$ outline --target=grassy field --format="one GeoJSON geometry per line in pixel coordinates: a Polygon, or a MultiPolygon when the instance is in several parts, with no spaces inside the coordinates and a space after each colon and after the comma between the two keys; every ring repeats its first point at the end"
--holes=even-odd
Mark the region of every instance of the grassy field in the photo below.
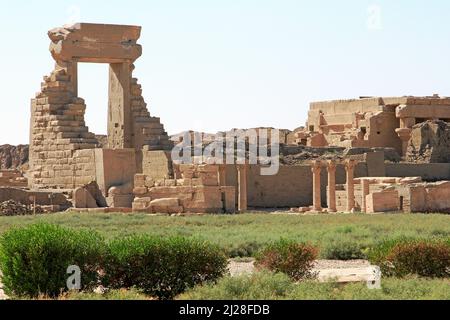
{"type": "Polygon", "coordinates": [[[363,214],[310,216],[263,214],[222,215],[211,215],[191,217],[177,217],[151,216],[142,214],[59,213],[50,215],[11,217],[0,217],[0,233],[12,227],[38,222],[48,222],[76,228],[83,228],[96,230],[109,239],[116,237],[122,237],[136,233],[142,233],[165,236],[174,235],[189,237],[199,237],[218,244],[227,250],[231,256],[249,256],[266,243],[281,237],[309,242],[317,245],[322,248],[334,243],[345,242],[355,243],[363,249],[380,240],[402,236],[415,237],[450,237],[450,215],[361,215],[363,214]]]}
{"type": "Polygon", "coordinates": [[[409,278],[404,279],[388,278],[382,278],[381,289],[369,289],[365,283],[340,284],[336,283],[321,283],[313,281],[294,283],[285,275],[281,274],[259,273],[251,276],[229,277],[222,278],[217,284],[202,286],[192,289],[177,298],[183,300],[226,300],[293,300],[450,300],[450,279],[435,279],[409,278]]]}
{"type": "MultiPolygon", "coordinates": [[[[381,284],[381,289],[369,289],[365,283],[353,283],[347,284],[331,283],[321,283],[314,281],[309,281],[298,283],[292,282],[286,275],[266,273],[262,272],[251,276],[225,277],[219,280],[218,284],[212,284],[196,287],[178,296],[176,300],[450,300],[450,279],[429,279],[410,277],[405,279],[383,278],[381,284]]],[[[70,293],[58,298],[64,300],[154,300],[154,298],[145,295],[133,289],[134,290],[112,290],[103,295],[92,293],[70,293]]]]}

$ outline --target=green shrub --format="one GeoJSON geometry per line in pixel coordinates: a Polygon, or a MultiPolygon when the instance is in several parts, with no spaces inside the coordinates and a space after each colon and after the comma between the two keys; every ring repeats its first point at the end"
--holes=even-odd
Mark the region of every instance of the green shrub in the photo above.
{"type": "Polygon", "coordinates": [[[99,278],[98,272],[104,247],[104,243],[101,237],[92,231],[76,231],[58,226],[40,223],[22,228],[14,228],[4,234],[0,237],[0,268],[3,273],[2,281],[4,285],[5,292],[9,295],[37,297],[41,295],[45,296],[54,297],[67,290],[67,280],[70,275],[66,273],[69,266],[75,265],[81,268],[81,283],[82,289],[88,289],[98,284],[99,278]]]}
{"type": "Polygon", "coordinates": [[[214,281],[223,275],[227,266],[227,259],[221,250],[217,247],[198,240],[190,240],[180,237],[163,239],[147,236],[135,236],[114,241],[110,243],[104,267],[104,280],[105,286],[115,289],[135,287],[145,293],[160,299],[171,299],[191,287],[209,281],[214,281]]]}
{"type": "Polygon", "coordinates": [[[243,243],[239,245],[233,247],[227,250],[229,258],[236,258],[238,257],[243,258],[248,257],[252,257],[260,250],[261,246],[261,245],[255,242],[250,242],[246,243],[243,243]]]}
{"type": "Polygon", "coordinates": [[[434,241],[430,242],[420,241],[419,242],[403,243],[396,245],[391,251],[386,259],[390,264],[394,275],[398,277],[403,277],[407,275],[416,275],[424,277],[429,277],[433,278],[438,277],[446,277],[450,276],[450,248],[446,243],[434,241]]]}
{"type": "Polygon", "coordinates": [[[387,260],[387,256],[391,253],[392,249],[399,244],[405,243],[415,240],[410,238],[401,237],[401,238],[390,239],[384,240],[378,243],[370,248],[367,253],[367,257],[371,264],[379,266],[384,276],[393,276],[393,272],[391,263],[387,260]]]}
{"type": "Polygon", "coordinates": [[[316,277],[312,270],[319,251],[317,248],[307,244],[281,239],[280,241],[270,244],[257,255],[255,266],[258,268],[264,268],[276,273],[282,272],[286,274],[295,281],[298,281],[316,277]]]}
{"type": "Polygon", "coordinates": [[[344,260],[365,259],[366,255],[363,253],[361,244],[356,243],[351,241],[338,241],[336,242],[332,242],[326,245],[322,251],[321,255],[324,259],[337,260],[344,260]]]}
{"type": "Polygon", "coordinates": [[[372,264],[380,266],[383,275],[388,276],[404,276],[409,274],[430,277],[435,277],[446,276],[444,265],[450,268],[448,257],[450,248],[450,244],[449,240],[430,239],[416,239],[403,237],[403,238],[392,239],[383,241],[368,250],[368,256],[369,260],[372,264]]]}

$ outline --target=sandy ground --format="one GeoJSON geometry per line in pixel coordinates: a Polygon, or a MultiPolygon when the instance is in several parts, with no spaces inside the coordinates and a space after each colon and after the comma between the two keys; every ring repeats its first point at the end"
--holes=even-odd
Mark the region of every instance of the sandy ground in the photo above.
{"type": "MultiPolygon", "coordinates": [[[[317,260],[314,269],[316,271],[334,269],[345,269],[362,268],[370,266],[370,263],[366,260],[353,260],[349,261],[327,260],[317,260]]],[[[255,271],[254,262],[253,260],[239,261],[234,260],[230,260],[229,266],[228,268],[232,276],[236,276],[244,274],[250,274],[255,271]]]]}

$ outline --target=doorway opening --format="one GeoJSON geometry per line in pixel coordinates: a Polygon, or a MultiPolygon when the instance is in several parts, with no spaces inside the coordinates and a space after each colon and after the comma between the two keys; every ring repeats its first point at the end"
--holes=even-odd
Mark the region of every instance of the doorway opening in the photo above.
{"type": "Polygon", "coordinates": [[[89,129],[89,131],[95,133],[101,145],[102,145],[107,141],[108,105],[109,73],[109,65],[100,63],[78,63],[78,96],[84,99],[86,104],[85,122],[89,129]]]}

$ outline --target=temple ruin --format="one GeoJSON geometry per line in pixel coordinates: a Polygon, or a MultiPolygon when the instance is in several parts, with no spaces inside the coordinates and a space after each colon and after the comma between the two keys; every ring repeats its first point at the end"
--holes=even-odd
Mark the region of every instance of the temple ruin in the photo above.
{"type": "Polygon", "coordinates": [[[333,146],[352,147],[392,147],[401,155],[405,156],[412,134],[412,130],[414,126],[428,120],[439,120],[450,123],[450,98],[443,98],[436,95],[428,97],[401,97],[393,98],[371,97],[349,100],[341,100],[311,103],[305,130],[298,132],[296,143],[317,147],[333,146]]]}
{"type": "Polygon", "coordinates": [[[358,99],[311,103],[306,126],[291,131],[260,128],[205,134],[188,131],[187,137],[201,136],[203,140],[197,148],[207,148],[227,133],[240,132],[244,135],[254,133],[254,141],[266,140],[267,132],[278,132],[276,137],[270,136],[263,149],[273,142],[280,145],[276,152],[281,164],[274,175],[261,174],[267,163],[250,164],[248,158],[255,154],[266,161],[260,149],[251,149],[250,140],[246,140],[241,150],[247,158],[242,163],[228,164],[189,154],[194,161],[190,164],[180,163],[171,157],[175,145],[184,142],[181,135],[168,136],[159,118],[150,115],[137,79],[133,78],[134,62],[143,54],[139,42],[141,27],[131,26],[79,23],[49,31],[50,51],[56,67],[42,82],[41,90],[31,102],[29,164],[21,164],[20,169],[0,171],[0,200],[14,199],[28,206],[39,204],[54,212],[60,210],[141,212],[155,214],[183,214],[228,213],[277,208],[299,214],[310,213],[315,214],[345,212],[378,213],[387,212],[450,212],[450,98],[437,96],[384,98],[364,97],[358,99]],[[108,137],[102,142],[85,124],[86,103],[78,94],[77,68],[79,63],[109,63],[108,137]]]}

